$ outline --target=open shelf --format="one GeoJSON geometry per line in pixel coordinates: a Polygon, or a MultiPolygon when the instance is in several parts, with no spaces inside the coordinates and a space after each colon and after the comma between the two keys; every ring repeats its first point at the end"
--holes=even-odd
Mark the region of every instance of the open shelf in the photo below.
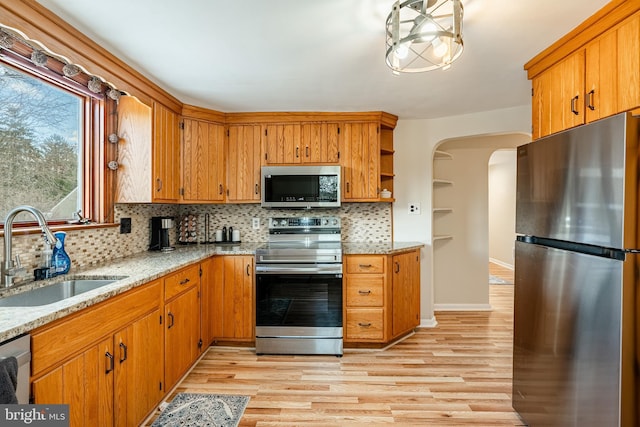
{"type": "Polygon", "coordinates": [[[433,184],[436,185],[453,185],[453,181],[441,179],[433,179],[433,184]]]}
{"type": "Polygon", "coordinates": [[[453,155],[447,152],[439,150],[436,150],[434,154],[434,159],[443,160],[451,160],[453,159],[453,155]]]}
{"type": "Polygon", "coordinates": [[[432,237],[432,241],[449,240],[453,239],[453,236],[451,235],[433,235],[432,237]]]}

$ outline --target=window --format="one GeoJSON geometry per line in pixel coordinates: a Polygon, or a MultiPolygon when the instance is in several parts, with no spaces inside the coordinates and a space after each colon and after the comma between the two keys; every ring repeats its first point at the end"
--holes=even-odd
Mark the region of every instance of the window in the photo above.
{"type": "MultiPolygon", "coordinates": [[[[85,106],[88,96],[70,91],[46,80],[0,62],[0,181],[0,222],[4,221],[8,212],[15,207],[24,204],[33,206],[42,211],[46,218],[51,221],[77,219],[76,213],[83,208],[83,158],[85,134],[85,106]]],[[[16,220],[33,221],[33,217],[25,216],[16,220]]]]}

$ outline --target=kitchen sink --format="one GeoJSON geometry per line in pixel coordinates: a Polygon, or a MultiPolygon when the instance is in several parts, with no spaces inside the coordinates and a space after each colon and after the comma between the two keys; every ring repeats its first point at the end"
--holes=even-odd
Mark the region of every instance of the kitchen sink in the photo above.
{"type": "Polygon", "coordinates": [[[76,278],[67,280],[2,298],[0,298],[0,307],[29,307],[40,306],[55,303],[63,300],[115,282],[116,281],[126,278],[126,275],[121,277],[99,278],[76,278]]]}

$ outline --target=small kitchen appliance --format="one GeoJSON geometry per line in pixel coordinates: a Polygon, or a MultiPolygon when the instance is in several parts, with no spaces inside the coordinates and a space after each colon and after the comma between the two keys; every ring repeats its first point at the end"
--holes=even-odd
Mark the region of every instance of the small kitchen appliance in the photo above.
{"type": "Polygon", "coordinates": [[[151,217],[150,234],[150,240],[149,251],[157,251],[168,252],[174,250],[175,248],[171,246],[169,237],[170,229],[173,228],[173,218],[169,217],[151,217]]]}

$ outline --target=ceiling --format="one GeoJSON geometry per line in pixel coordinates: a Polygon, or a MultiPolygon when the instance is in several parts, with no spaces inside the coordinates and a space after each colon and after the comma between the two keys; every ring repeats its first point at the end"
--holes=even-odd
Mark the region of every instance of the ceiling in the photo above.
{"type": "Polygon", "coordinates": [[[37,0],[42,4],[185,103],[226,112],[261,111],[385,111],[406,119],[436,118],[525,105],[530,102],[530,86],[522,65],[606,4],[605,0],[463,0],[465,10],[463,24],[464,52],[448,71],[437,70],[424,73],[393,75],[384,63],[385,21],[394,0],[180,0],[37,0]]]}

